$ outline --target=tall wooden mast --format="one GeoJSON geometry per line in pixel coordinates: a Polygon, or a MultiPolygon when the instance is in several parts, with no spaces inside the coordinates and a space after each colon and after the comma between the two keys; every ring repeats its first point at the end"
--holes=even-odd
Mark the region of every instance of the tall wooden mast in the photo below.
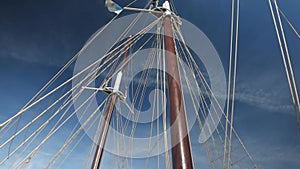
{"type": "MultiPolygon", "coordinates": [[[[104,121],[97,127],[100,129],[99,133],[100,133],[98,142],[92,164],[91,169],[99,169],[103,153],[105,143],[107,136],[108,131],[110,123],[114,108],[115,102],[118,96],[116,94],[112,94],[109,99],[109,101],[104,111],[103,112],[104,121]]],[[[115,92],[119,90],[119,88],[122,76],[122,72],[125,66],[125,62],[128,55],[128,53],[130,45],[131,39],[130,41],[131,35],[128,40],[128,42],[122,63],[120,72],[118,72],[114,86],[114,91],[111,92],[115,92]]]]}
{"type": "MultiPolygon", "coordinates": [[[[167,14],[167,15],[164,19],[164,34],[165,42],[166,58],[168,74],[168,80],[169,100],[170,112],[171,132],[172,154],[172,159],[173,169],[193,169],[193,165],[192,156],[190,148],[190,144],[187,126],[186,117],[183,100],[180,79],[178,67],[177,58],[173,36],[171,16],[167,14]]],[[[170,10],[169,0],[165,0],[164,8],[165,7],[170,10]]]]}

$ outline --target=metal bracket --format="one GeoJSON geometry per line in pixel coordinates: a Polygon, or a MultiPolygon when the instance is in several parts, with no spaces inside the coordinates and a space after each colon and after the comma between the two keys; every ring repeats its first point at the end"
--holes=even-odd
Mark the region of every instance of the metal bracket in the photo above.
{"type": "Polygon", "coordinates": [[[126,96],[120,91],[113,88],[114,87],[110,87],[98,88],[90,87],[84,86],[86,87],[82,87],[82,88],[90,90],[101,91],[109,95],[116,95],[120,100],[124,102],[126,100],[126,96]]]}

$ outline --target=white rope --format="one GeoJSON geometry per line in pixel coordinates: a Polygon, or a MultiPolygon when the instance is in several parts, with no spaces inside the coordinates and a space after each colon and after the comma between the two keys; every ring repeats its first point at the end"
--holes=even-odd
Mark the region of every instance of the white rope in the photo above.
{"type": "Polygon", "coordinates": [[[296,116],[298,124],[299,129],[300,127],[300,121],[299,116],[300,106],[298,93],[295,81],[293,70],[291,63],[287,45],[285,36],[282,25],[280,16],[279,14],[277,2],[275,0],[274,2],[278,19],[280,29],[283,40],[285,51],[284,53],[284,51],[281,38],[280,39],[280,34],[278,28],[278,27],[274,13],[273,6],[272,8],[271,0],[269,0],[269,5],[273,20],[274,25],[276,32],[278,41],[280,48],[282,58],[285,69],[286,74],[291,95],[293,104],[296,112],[296,116]],[[286,58],[288,61],[288,66],[287,63],[286,58]]]}
{"type": "MultiPolygon", "coordinates": [[[[198,104],[201,104],[203,100],[208,108],[208,106],[205,100],[206,99],[201,99],[201,101],[198,100],[196,93],[193,89],[191,85],[190,79],[188,78],[187,73],[185,70],[181,59],[178,59],[179,63],[182,68],[182,70],[184,74],[185,80],[187,84],[188,90],[190,94],[192,101],[194,109],[195,114],[197,118],[197,119],[200,129],[200,131],[203,127],[197,108],[199,107],[201,108],[200,112],[201,111],[204,117],[204,110],[202,110],[203,108],[198,104]]],[[[206,148],[207,154],[211,162],[213,160],[212,156],[208,142],[206,142],[204,143],[206,148]]],[[[197,83],[197,89],[201,91],[198,92],[202,95],[202,93],[200,88],[197,83]]],[[[209,125],[208,126],[209,133],[212,133],[212,131],[209,125]]],[[[183,48],[181,44],[179,42],[180,49],[183,51],[183,48]]],[[[183,56],[187,59],[188,59],[185,53],[183,52],[183,56]]],[[[190,69],[193,70],[190,64],[189,62],[188,64],[190,69]]],[[[214,166],[214,163],[211,163],[212,168],[216,168],[214,166]]],[[[213,142],[214,140],[214,136],[212,136],[213,142]]],[[[206,135],[204,132],[204,137],[206,137],[206,135]]],[[[210,112],[209,108],[208,111],[210,112]]],[[[196,81],[195,78],[194,80],[196,81]]],[[[195,77],[194,75],[193,77],[195,77]]],[[[176,48],[177,50],[177,47],[176,48]]]]}
{"type": "Polygon", "coordinates": [[[289,19],[287,17],[283,11],[278,7],[278,9],[280,13],[284,18],[292,29],[293,31],[300,40],[300,35],[289,19]]]}
{"type": "Polygon", "coordinates": [[[234,110],[235,98],[236,80],[237,67],[238,51],[238,39],[239,27],[239,23],[240,5],[240,0],[237,0],[237,9],[236,20],[235,45],[235,51],[234,62],[233,79],[232,96],[231,114],[230,127],[229,145],[228,158],[228,163],[227,168],[229,169],[231,164],[231,158],[232,140],[232,134],[234,118],[234,110]]]}
{"type": "MultiPolygon", "coordinates": [[[[198,92],[200,95],[200,97],[201,101],[199,102],[194,92],[191,93],[191,95],[195,97],[194,99],[196,100],[194,104],[198,103],[197,104],[196,108],[200,106],[200,110],[204,118],[206,117],[205,112],[205,107],[208,111],[209,117],[212,121],[213,123],[213,125],[217,125],[214,118],[212,117],[212,113],[209,107],[203,94],[203,93],[198,85],[196,85],[198,92]],[[200,103],[201,105],[198,104],[200,103]]],[[[188,65],[189,66],[191,70],[196,71],[198,70],[194,70],[191,59],[189,54],[189,58],[184,51],[183,47],[182,46],[180,42],[179,45],[182,51],[183,51],[183,55],[187,61],[188,65]]],[[[213,159],[208,142],[205,142],[205,145],[208,156],[210,159],[212,169],[213,168],[215,168],[214,160],[213,159]]],[[[219,150],[218,152],[218,148],[214,135],[211,135],[211,140],[212,138],[213,145],[218,156],[221,156],[219,150]]],[[[199,114],[197,112],[199,111],[195,109],[195,113],[197,118],[197,119],[200,129],[204,128],[203,127],[199,114]]],[[[216,132],[220,139],[222,143],[223,142],[218,128],[216,128],[216,132]]],[[[179,27],[176,27],[176,24],[175,26],[178,31],[178,33],[182,38],[182,35],[179,27]]],[[[212,132],[210,125],[208,125],[208,129],[211,134],[212,132]]],[[[214,111],[217,112],[217,111],[214,105],[212,105],[214,111]]],[[[191,54],[190,53],[185,44],[185,49],[187,49],[187,53],[191,54]]],[[[193,73],[193,78],[196,82],[197,81],[195,76],[193,73]]],[[[209,99],[212,103],[212,99],[210,96],[209,99]]],[[[208,93],[206,86],[205,88],[206,92],[208,93]]],[[[190,88],[192,87],[188,85],[189,89],[190,88]]],[[[224,128],[222,124],[221,122],[221,126],[224,128]]],[[[189,82],[189,80],[185,80],[188,82],[189,82]]],[[[205,79],[202,80],[206,81],[205,79]]],[[[192,91],[191,89],[188,90],[192,91]]],[[[195,104],[194,107],[195,108],[195,104]]]]}
{"type": "MultiPolygon", "coordinates": [[[[179,27],[175,21],[174,23],[174,19],[171,19],[172,27],[172,34],[174,46],[175,47],[176,61],[178,65],[178,70],[179,76],[180,86],[183,86],[181,76],[180,76],[182,73],[181,74],[180,63],[181,60],[179,55],[177,45],[176,47],[176,42],[174,37],[176,37],[176,34],[175,29],[179,27]]],[[[186,127],[188,127],[189,126],[186,114],[187,110],[186,112],[185,101],[186,103],[184,95],[182,91],[182,89],[180,89],[181,91],[182,99],[182,103],[181,103],[184,109],[183,114],[184,112],[184,120],[186,123],[186,127]]],[[[190,149],[192,165],[192,168],[196,168],[194,166],[193,157],[192,146],[190,140],[191,140],[190,137],[189,133],[187,130],[186,136],[184,136],[188,138],[188,142],[190,149]]],[[[182,69],[183,72],[185,72],[184,67],[182,69]]],[[[187,76],[187,74],[185,74],[185,79],[187,76]]],[[[197,113],[197,109],[195,112],[197,113]]]]}
{"type": "MultiPolygon", "coordinates": [[[[47,135],[47,137],[43,139],[40,143],[40,144],[37,145],[24,159],[23,157],[23,160],[19,162],[15,168],[16,168],[25,162],[28,158],[32,157],[49,138],[65,123],[62,123],[57,129],[47,135]]],[[[74,133],[78,135],[80,132],[88,123],[94,116],[103,105],[104,103],[103,101],[97,108],[87,119],[81,126],[77,131],[78,132],[74,133]]],[[[66,119],[64,122],[68,121],[70,119],[66,119]]],[[[108,98],[107,96],[106,99],[108,98]]]]}
{"type": "MultiPolygon", "coordinates": [[[[148,168],[149,158],[151,157],[149,157],[152,150],[153,150],[151,146],[152,142],[153,127],[154,125],[155,109],[156,108],[154,107],[151,114],[151,119],[149,139],[148,150],[147,149],[148,153],[147,151],[148,156],[146,160],[146,163],[144,168],[146,169],[148,168]]],[[[156,105],[156,107],[160,107],[158,105],[158,101],[157,99],[158,95],[156,91],[154,94],[153,102],[154,106],[156,105]]],[[[156,75],[157,78],[156,79],[157,81],[158,76],[156,75]]],[[[159,124],[158,122],[157,124],[159,124]]],[[[159,133],[158,131],[157,133],[159,133]]]]}
{"type": "MultiPolygon", "coordinates": [[[[75,61],[78,57],[98,36],[101,33],[109,26],[118,15],[116,15],[112,20],[103,27],[103,29],[96,33],[96,35],[91,38],[76,55],[74,55],[68,63],[60,70],[59,71],[44,87],[35,95],[33,97],[18,113],[0,125],[0,130],[1,132],[2,128],[12,121],[14,119],[24,113],[26,110],[34,105],[32,102],[37,99],[40,94],[44,92],[67,68],[75,61]]],[[[38,99],[38,100],[33,103],[37,103],[43,99],[38,99]]],[[[50,91],[48,94],[52,94],[50,91]]],[[[58,88],[55,90],[52,91],[56,91],[58,88]]],[[[61,88],[63,86],[62,84],[61,88]]],[[[46,97],[48,96],[47,94],[46,97]]]]}
{"type": "MultiPolygon", "coordinates": [[[[108,56],[112,53],[118,49],[117,47],[116,49],[115,49],[101,57],[96,61],[85,68],[79,72],[71,78],[66,81],[42,97],[38,99],[34,102],[30,104],[22,109],[16,114],[0,125],[0,131],[5,126],[11,122],[13,120],[24,113],[30,108],[37,104],[64,86],[76,78],[84,72],[88,70],[92,67],[96,65],[101,62],[104,57],[108,56]]],[[[138,34],[142,34],[148,32],[159,20],[159,18],[153,22],[144,29],[139,32],[138,34]],[[145,31],[147,32],[144,32],[145,31]]],[[[101,31],[96,34],[87,44],[89,44],[98,36],[101,31]]],[[[87,46],[85,45],[82,50],[79,51],[81,52],[78,52],[78,56],[87,46]]],[[[119,45],[120,46],[123,44],[119,45]]]]}
{"type": "MultiPolygon", "coordinates": [[[[72,106],[73,105],[69,103],[72,103],[71,97],[69,97],[66,101],[68,102],[64,102],[53,115],[49,118],[48,117],[48,121],[44,122],[44,124],[42,124],[39,128],[35,130],[31,136],[23,141],[20,145],[20,146],[15,149],[15,151],[18,149],[30,139],[30,137],[31,137],[38,132],[42,132],[40,131],[43,130],[46,126],[60,111],[61,110],[67,105],[69,105],[65,111],[62,116],[64,116],[66,112],[70,111],[69,110],[72,106]]],[[[32,144],[34,140],[32,140],[24,149],[22,153],[18,155],[20,156],[21,156],[21,155],[30,145],[31,144],[32,144]]],[[[82,91],[80,92],[78,92],[75,96],[74,94],[73,100],[77,100],[76,99],[82,91]]],[[[53,128],[52,128],[50,132],[52,132],[57,124],[55,124],[53,128]]],[[[59,119],[57,123],[61,120],[59,119]]],[[[80,81],[79,85],[81,83],[80,81]]]]}
{"type": "MultiPolygon", "coordinates": [[[[245,151],[250,160],[254,167],[256,167],[255,163],[254,163],[253,159],[250,155],[246,148],[243,145],[243,148],[245,151]]],[[[217,155],[218,153],[216,146],[217,147],[215,141],[214,142],[214,137],[212,134],[213,143],[215,147],[217,152],[217,155]]],[[[214,163],[212,163],[216,160],[214,160],[211,158],[210,158],[211,160],[210,161],[212,166],[210,167],[215,168],[214,165],[214,163]]],[[[203,100],[207,108],[208,108],[208,106],[204,98],[203,99],[203,100]]],[[[209,154],[209,146],[207,146],[208,156],[211,157],[209,154]]],[[[201,127],[201,120],[199,124],[200,124],[201,127]]],[[[221,157],[222,156],[218,155],[219,156],[220,159],[221,157]]],[[[223,113],[222,111],[223,115],[225,115],[224,112],[223,113]]],[[[238,140],[242,143],[240,139],[238,140]]],[[[218,133],[218,129],[216,130],[217,132],[218,133]]],[[[234,134],[238,134],[236,133],[234,132],[234,134]]],[[[221,126],[223,127],[222,123],[221,126]]],[[[187,82],[189,81],[187,80],[186,80],[187,82]]],[[[235,129],[233,128],[232,128],[233,130],[235,129]]],[[[179,33],[180,35],[180,30],[179,33]]],[[[220,137],[220,134],[218,134],[219,135],[220,137]]],[[[201,97],[203,97],[202,95],[201,97]]],[[[199,117],[198,115],[197,117],[199,117]]],[[[188,61],[188,58],[187,59],[188,61]]],[[[188,63],[189,65],[189,62],[188,63]]],[[[189,85],[188,86],[189,88],[189,85]]],[[[200,92],[201,94],[201,91],[200,92]]],[[[230,122],[229,123],[230,125],[230,122]]]]}
{"type": "MultiPolygon", "coordinates": [[[[81,84],[85,79],[89,77],[90,76],[86,76],[82,81],[75,85],[72,89],[67,92],[53,103],[49,106],[36,117],[28,123],[21,129],[3,143],[0,146],[0,150],[3,147],[12,140],[25,130],[27,128],[33,124],[36,121],[44,115],[53,107],[69,94],[81,84]]],[[[68,102],[57,110],[52,117],[56,116],[60,111],[60,109],[62,109],[67,105],[73,101],[71,100],[68,101],[68,102]]],[[[76,98],[76,95],[80,94],[80,92],[76,94],[74,98],[76,98]]],[[[83,91],[82,88],[81,91],[83,91]]]]}
{"type": "MultiPolygon", "coordinates": [[[[38,100],[37,99],[34,103],[30,102],[32,101],[28,102],[33,104],[30,104],[27,108],[25,105],[26,109],[26,110],[24,110],[18,114],[7,121],[6,122],[6,123],[1,124],[1,127],[8,124],[9,123],[15,118],[24,113],[25,111],[33,106],[41,101],[45,98],[49,96],[48,95],[52,94],[52,93],[56,92],[56,90],[52,90],[52,91],[38,100]]],[[[31,124],[36,120],[32,121],[28,124],[30,125],[26,125],[25,128],[31,125],[31,124]]],[[[50,109],[52,107],[50,106],[46,109],[50,109]]],[[[58,90],[60,86],[57,88],[56,89],[58,90]]],[[[67,83],[66,81],[65,85],[67,83]]],[[[36,94],[39,95],[39,94],[40,93],[36,94]]],[[[58,100],[57,100],[58,102],[60,101],[58,100]]],[[[61,87],[63,86],[62,84],[61,87]]],[[[31,99],[34,100],[36,99],[31,99]]],[[[83,70],[82,72],[84,72],[83,70]]],[[[79,75],[78,73],[77,75],[79,75]]],[[[73,89],[75,89],[74,87],[73,89]]],[[[35,132],[37,132],[36,130],[35,132]]]]}
{"type": "MultiPolygon", "coordinates": [[[[82,114],[79,119],[80,122],[82,118],[86,113],[87,111],[90,106],[91,102],[88,103],[89,100],[94,97],[97,92],[96,90],[90,97],[89,97],[76,109],[67,119],[74,115],[77,111],[78,110],[82,108],[87,102],[88,104],[85,108],[84,112],[82,114]]],[[[73,130],[72,130],[67,138],[68,139],[70,139],[71,138],[73,133],[74,133],[76,128],[77,128],[80,123],[78,121],[77,123],[74,127],[73,130]]],[[[49,133],[53,132],[56,128],[54,126],[49,133]]],[[[54,161],[57,159],[51,159],[54,161]]],[[[52,161],[49,163],[53,163],[52,161]]],[[[82,92],[81,90],[80,94],[82,92]]]]}
{"type": "MultiPolygon", "coordinates": [[[[186,50],[187,54],[188,52],[189,58],[193,61],[191,62],[195,65],[195,69],[200,77],[200,79],[204,85],[207,93],[211,93],[212,98],[209,99],[214,100],[216,101],[217,107],[225,118],[226,122],[230,125],[231,122],[230,121],[226,116],[226,115],[219,102],[215,95],[212,91],[209,85],[205,79],[196,62],[193,58],[191,53],[186,45],[184,45],[186,50]]],[[[254,168],[258,168],[257,167],[253,158],[249,152],[241,139],[238,134],[233,127],[232,129],[234,134],[238,140],[240,144],[241,144],[243,149],[249,158],[254,168]]],[[[180,29],[177,29],[179,33],[180,38],[183,43],[184,44],[186,44],[184,39],[181,33],[180,34],[180,29]]],[[[215,105],[212,105],[214,111],[217,111],[215,105]]],[[[221,141],[223,140],[218,132],[218,129],[216,130],[219,136],[221,141]]],[[[205,99],[202,95],[202,100],[206,103],[205,99]]],[[[223,125],[221,123],[221,127],[224,129],[223,125]]],[[[209,95],[208,95],[209,97],[211,96],[209,95]]],[[[207,105],[206,105],[207,107],[209,106],[207,105]]],[[[210,115],[211,117],[211,114],[210,115]]],[[[213,121],[214,123],[214,120],[213,121]]],[[[226,155],[225,156],[226,158],[226,155]]]]}
{"type": "Polygon", "coordinates": [[[280,48],[283,61],[286,73],[286,75],[287,77],[290,90],[293,102],[295,105],[294,93],[293,95],[292,87],[290,79],[290,77],[287,66],[285,57],[282,44],[278,28],[276,20],[273,9],[271,2],[271,0],[269,0],[269,5],[271,12],[273,20],[273,21],[275,28],[278,40],[278,41],[280,48]]]}
{"type": "Polygon", "coordinates": [[[297,106],[294,106],[296,111],[296,116],[299,127],[300,129],[300,122],[298,116],[299,118],[300,106],[299,97],[297,88],[295,80],[293,68],[291,62],[290,56],[288,48],[284,31],[281,20],[281,18],[279,13],[279,9],[277,4],[277,0],[274,0],[274,1],[276,8],[277,15],[279,22],[280,27],[285,49],[288,62],[289,69],[292,81],[294,93],[295,93],[295,98],[297,106]]]}
{"type": "MultiPolygon", "coordinates": [[[[232,123],[230,123],[228,122],[228,124],[230,124],[231,126],[230,130],[232,131],[233,130],[233,133],[237,134],[235,132],[235,130],[233,129],[233,127],[232,127],[232,123]]],[[[226,120],[226,123],[227,123],[227,121],[230,121],[228,120],[228,115],[226,120]]],[[[142,102],[139,102],[139,105],[141,105],[142,104],[142,102]]],[[[191,89],[191,91],[189,91],[194,93],[194,91],[191,89]]],[[[142,89],[144,91],[145,87],[142,89]]],[[[231,120],[231,122],[234,122],[231,120]]],[[[143,91],[142,93],[144,93],[143,91]]],[[[24,160],[26,160],[26,158],[24,160]]],[[[230,137],[230,138],[232,138],[230,137]]],[[[230,150],[229,151],[230,152],[230,150]]],[[[237,37],[236,37],[237,38],[237,37]]],[[[237,48],[237,47],[236,48],[237,48]]],[[[235,81],[235,80],[234,80],[235,81]]],[[[234,86],[235,86],[235,85],[234,86]]],[[[127,106],[127,105],[126,105],[127,106]]],[[[140,107],[140,106],[139,106],[140,107]]],[[[79,134],[79,133],[78,133],[79,134]]],[[[231,140],[231,139],[230,139],[231,140]]],[[[230,146],[229,146],[230,147],[230,146]]],[[[229,162],[229,161],[228,162],[229,162]]]]}
{"type": "MultiPolygon", "coordinates": [[[[231,11],[231,25],[230,42],[230,47],[229,62],[228,79],[227,92],[227,96],[226,113],[226,119],[230,118],[229,117],[230,102],[231,84],[231,80],[232,64],[232,60],[233,46],[234,28],[234,18],[235,0],[232,0],[231,11]]],[[[223,150],[224,148],[223,157],[223,169],[225,169],[226,163],[227,145],[228,129],[228,125],[229,125],[227,121],[225,121],[225,134],[224,145],[223,150]]]]}
{"type": "MultiPolygon", "coordinates": [[[[58,158],[65,150],[78,135],[75,134],[76,132],[67,140],[66,140],[64,144],[59,150],[53,157],[46,167],[46,169],[51,167],[56,161],[58,158]]],[[[65,157],[60,164],[60,166],[63,164],[66,159],[70,154],[77,146],[86,134],[86,132],[83,132],[83,134],[80,138],[75,144],[72,149],[65,157]]],[[[98,118],[94,118],[92,122],[86,130],[87,131],[92,127],[98,118]]],[[[60,168],[59,166],[58,168],[60,168]]]]}
{"type": "MultiPolygon", "coordinates": [[[[1,145],[0,146],[1,149],[4,146],[16,137],[23,131],[28,127],[32,125],[35,121],[41,117],[49,110],[58,103],[66,96],[79,86],[83,81],[89,77],[90,76],[86,76],[83,80],[70,90],[62,96],[52,104],[48,107],[41,113],[35,118],[26,125],[20,130],[16,133],[14,135],[1,145]]],[[[36,104],[45,98],[49,95],[55,92],[56,91],[65,84],[66,84],[66,82],[64,83],[52,91],[47,94],[46,95],[35,102],[26,108],[22,110],[24,111],[19,113],[23,113],[36,104]]],[[[17,115],[14,117],[13,116],[11,120],[16,117],[17,115]]],[[[142,35],[141,33],[139,37],[143,36],[142,35]]],[[[91,66],[92,65],[88,66],[90,68],[91,66]]],[[[152,26],[151,24],[150,28],[151,30],[151,26],[152,26]]],[[[57,111],[55,115],[58,113],[57,111]]],[[[79,72],[82,73],[83,71],[79,72]]],[[[67,83],[69,81],[68,79],[67,83]]],[[[10,121],[10,120],[11,119],[7,120],[10,121]]],[[[75,77],[71,78],[72,79],[75,77]]],[[[112,61],[111,63],[113,63],[112,61]]],[[[149,31],[149,28],[148,29],[149,31]]]]}
{"type": "MultiPolygon", "coordinates": [[[[54,133],[66,123],[80,108],[92,98],[92,96],[90,97],[81,105],[71,114],[70,114],[68,118],[63,121],[61,125],[60,123],[60,127],[59,125],[54,131],[53,128],[52,129],[48,134],[46,137],[47,137],[51,134],[50,133],[54,132],[54,133]]],[[[48,125],[50,121],[55,117],[57,113],[54,114],[44,123],[36,130],[34,131],[37,132],[44,128],[45,126],[46,128],[47,123],[48,125]]],[[[26,142],[24,141],[20,144],[24,144],[26,142]]],[[[27,147],[30,146],[30,145],[32,142],[31,143],[27,145],[27,147]]],[[[72,105],[73,104],[70,104],[70,108],[72,105]]],[[[23,151],[24,152],[26,149],[23,150],[23,151]]],[[[57,112],[59,112],[58,110],[57,112]]]]}

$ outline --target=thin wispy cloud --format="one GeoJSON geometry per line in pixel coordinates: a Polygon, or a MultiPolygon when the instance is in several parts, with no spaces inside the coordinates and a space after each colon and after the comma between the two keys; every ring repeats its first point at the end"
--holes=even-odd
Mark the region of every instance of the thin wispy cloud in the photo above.
{"type": "Polygon", "coordinates": [[[285,100],[282,99],[282,95],[278,92],[274,91],[266,91],[263,89],[258,89],[252,88],[248,85],[241,85],[243,86],[237,88],[236,91],[236,100],[268,111],[271,112],[278,112],[287,113],[293,115],[294,115],[293,110],[293,105],[285,100]]]}

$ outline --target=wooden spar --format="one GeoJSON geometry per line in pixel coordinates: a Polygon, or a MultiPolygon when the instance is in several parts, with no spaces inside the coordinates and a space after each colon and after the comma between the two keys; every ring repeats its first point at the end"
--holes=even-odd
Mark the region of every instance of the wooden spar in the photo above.
{"type": "MultiPolygon", "coordinates": [[[[104,119],[104,123],[100,123],[99,130],[100,128],[100,133],[99,140],[97,145],[95,154],[93,160],[92,164],[91,169],[99,169],[103,153],[105,142],[106,140],[109,127],[114,108],[114,105],[117,98],[117,95],[114,94],[110,96],[108,104],[106,108],[106,112],[105,110],[103,115],[104,119]]],[[[130,41],[131,35],[128,40],[128,44],[125,51],[121,66],[121,71],[117,74],[117,78],[115,84],[118,83],[118,78],[121,78],[123,69],[124,69],[125,65],[126,58],[127,58],[131,40],[130,41]]],[[[118,86],[117,86],[118,89],[120,87],[118,86]]]]}
{"type": "Polygon", "coordinates": [[[113,113],[114,105],[116,97],[116,95],[112,95],[109,101],[109,103],[106,110],[105,114],[103,115],[104,119],[104,125],[102,122],[102,124],[99,128],[101,129],[99,139],[99,141],[97,145],[96,150],[92,164],[92,165],[91,169],[98,169],[100,166],[100,164],[102,157],[107,134],[111,119],[112,113],[113,113]]]}
{"type": "Polygon", "coordinates": [[[193,164],[191,152],[190,148],[190,144],[188,132],[185,112],[183,99],[182,97],[182,93],[179,73],[178,66],[172,29],[170,15],[164,18],[164,34],[165,42],[166,58],[168,74],[168,86],[169,94],[170,114],[171,132],[172,154],[172,159],[173,169],[193,169],[193,164]]]}

